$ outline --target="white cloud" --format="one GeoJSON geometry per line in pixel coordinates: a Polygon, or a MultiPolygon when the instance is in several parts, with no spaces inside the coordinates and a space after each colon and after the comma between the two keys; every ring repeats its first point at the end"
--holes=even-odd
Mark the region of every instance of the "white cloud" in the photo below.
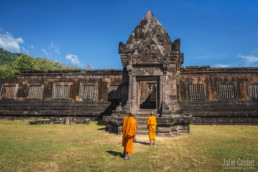
{"type": "Polygon", "coordinates": [[[49,54],[45,49],[41,49],[41,50],[44,54],[45,56],[49,58],[49,54]]]}
{"type": "Polygon", "coordinates": [[[222,67],[220,68],[226,67],[230,67],[232,65],[226,64],[216,64],[215,67],[222,67]]]}
{"type": "Polygon", "coordinates": [[[9,33],[7,32],[3,34],[0,34],[0,47],[6,50],[13,52],[20,52],[20,45],[18,45],[24,43],[24,41],[21,37],[15,38],[9,33]]]}
{"type": "Polygon", "coordinates": [[[49,47],[51,48],[49,49],[53,49],[57,55],[60,55],[60,50],[59,45],[58,45],[52,41],[53,42],[51,42],[49,47]]]}
{"type": "Polygon", "coordinates": [[[30,45],[30,47],[33,51],[34,49],[34,45],[30,45]]]}
{"type": "Polygon", "coordinates": [[[244,61],[244,66],[255,66],[258,61],[258,56],[254,55],[239,55],[238,57],[242,58],[244,61]]]}
{"type": "Polygon", "coordinates": [[[69,54],[67,54],[65,58],[70,61],[72,61],[70,62],[74,65],[76,65],[80,66],[80,63],[78,59],[77,55],[69,54]]]}

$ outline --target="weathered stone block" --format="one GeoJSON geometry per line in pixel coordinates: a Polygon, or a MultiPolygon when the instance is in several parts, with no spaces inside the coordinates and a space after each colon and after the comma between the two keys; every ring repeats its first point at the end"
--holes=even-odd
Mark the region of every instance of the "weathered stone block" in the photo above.
{"type": "Polygon", "coordinates": [[[175,127],[179,130],[189,130],[189,126],[176,125],[178,126],[175,127]]]}
{"type": "Polygon", "coordinates": [[[157,127],[157,133],[170,133],[171,130],[170,127],[157,127]]]}

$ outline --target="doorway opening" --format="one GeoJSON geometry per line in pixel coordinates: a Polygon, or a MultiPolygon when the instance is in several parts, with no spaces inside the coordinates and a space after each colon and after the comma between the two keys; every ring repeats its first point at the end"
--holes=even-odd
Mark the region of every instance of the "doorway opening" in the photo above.
{"type": "Polygon", "coordinates": [[[140,94],[139,95],[139,105],[140,109],[146,109],[144,110],[151,109],[156,109],[157,107],[157,99],[158,95],[157,94],[158,92],[157,81],[139,81],[140,94]]]}

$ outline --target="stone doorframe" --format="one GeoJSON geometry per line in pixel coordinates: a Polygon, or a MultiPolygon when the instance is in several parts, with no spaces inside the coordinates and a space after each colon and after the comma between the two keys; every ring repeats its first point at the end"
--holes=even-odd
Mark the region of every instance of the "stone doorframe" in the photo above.
{"type": "Polygon", "coordinates": [[[130,109],[134,110],[137,113],[141,112],[140,111],[139,96],[140,98],[140,84],[139,86],[140,81],[156,81],[157,83],[157,97],[156,95],[157,106],[155,112],[159,114],[162,108],[162,103],[164,100],[164,88],[163,75],[161,76],[143,76],[129,75],[129,83],[130,81],[129,88],[129,92],[128,99],[130,103],[130,109]]]}
{"type": "MultiPolygon", "coordinates": [[[[155,76],[136,76],[136,83],[137,81],[136,88],[136,94],[137,92],[136,98],[137,98],[136,102],[137,102],[136,106],[137,106],[135,110],[137,110],[139,112],[141,110],[140,107],[140,90],[141,92],[140,83],[142,81],[152,81],[157,83],[156,94],[156,108],[151,110],[157,112],[158,112],[160,99],[159,86],[160,88],[159,81],[159,77],[155,76]]],[[[148,111],[148,109],[142,109],[142,111],[148,111]]]]}

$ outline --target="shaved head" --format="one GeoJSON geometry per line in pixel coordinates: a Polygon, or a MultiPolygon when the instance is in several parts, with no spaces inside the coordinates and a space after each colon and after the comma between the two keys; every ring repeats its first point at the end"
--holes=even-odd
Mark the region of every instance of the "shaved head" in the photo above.
{"type": "Polygon", "coordinates": [[[132,109],[129,113],[130,116],[134,116],[134,111],[132,109]]]}

